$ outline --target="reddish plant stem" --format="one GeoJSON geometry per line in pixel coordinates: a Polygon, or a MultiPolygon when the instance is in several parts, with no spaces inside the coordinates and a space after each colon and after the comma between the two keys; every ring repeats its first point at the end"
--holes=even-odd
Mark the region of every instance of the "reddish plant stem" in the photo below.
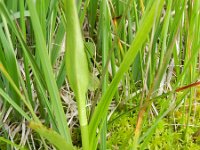
{"type": "Polygon", "coordinates": [[[200,85],[200,81],[193,83],[179,88],[174,91],[177,92],[187,89],[188,88],[189,88],[200,85]]]}

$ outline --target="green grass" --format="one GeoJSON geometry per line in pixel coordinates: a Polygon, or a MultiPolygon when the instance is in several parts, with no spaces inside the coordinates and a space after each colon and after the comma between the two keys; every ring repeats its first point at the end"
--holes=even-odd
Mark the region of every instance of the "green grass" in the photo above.
{"type": "Polygon", "coordinates": [[[200,107],[199,103],[200,99],[200,19],[199,14],[200,2],[187,0],[178,1],[166,0],[125,0],[121,1],[115,0],[84,0],[47,0],[43,1],[25,0],[15,1],[7,0],[0,2],[0,139],[0,149],[64,149],[102,150],[110,149],[199,149],[200,107]]]}

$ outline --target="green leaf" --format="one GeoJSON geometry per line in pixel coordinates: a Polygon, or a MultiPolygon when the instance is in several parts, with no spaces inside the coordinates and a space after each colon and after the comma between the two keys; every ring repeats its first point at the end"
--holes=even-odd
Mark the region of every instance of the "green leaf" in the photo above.
{"type": "Polygon", "coordinates": [[[64,138],[56,132],[55,131],[51,129],[47,129],[46,127],[41,124],[33,122],[30,122],[29,125],[30,128],[34,130],[38,133],[43,137],[45,138],[57,148],[60,150],[72,150],[74,149],[71,144],[68,144],[65,139],[66,138],[64,138]]]}
{"type": "MultiPolygon", "coordinates": [[[[76,96],[81,95],[81,96],[85,94],[87,90],[88,84],[89,75],[88,66],[86,55],[84,48],[83,41],[80,28],[79,25],[78,18],[73,16],[75,15],[74,14],[66,13],[67,24],[66,27],[67,36],[66,45],[66,60],[67,74],[69,82],[71,86],[71,87],[75,93],[76,96]]],[[[70,6],[69,8],[68,6],[68,12],[72,11],[70,6]]]]}
{"type": "Polygon", "coordinates": [[[90,83],[89,81],[88,89],[91,91],[95,91],[99,86],[100,82],[98,78],[98,77],[93,74],[90,74],[89,77],[90,83]]]}
{"type": "Polygon", "coordinates": [[[95,48],[95,44],[92,42],[85,42],[85,44],[84,42],[85,48],[87,55],[88,58],[93,58],[94,56],[95,48]]]}
{"type": "Polygon", "coordinates": [[[65,10],[66,22],[67,20],[66,27],[66,58],[65,56],[66,61],[67,75],[71,87],[75,94],[78,106],[79,118],[81,129],[81,130],[83,149],[87,150],[89,147],[88,126],[86,111],[86,98],[85,93],[87,92],[89,79],[89,75],[88,64],[86,54],[84,50],[84,46],[82,37],[81,33],[80,24],[78,19],[78,15],[75,2],[74,0],[67,0],[65,1],[64,2],[65,10]]]}

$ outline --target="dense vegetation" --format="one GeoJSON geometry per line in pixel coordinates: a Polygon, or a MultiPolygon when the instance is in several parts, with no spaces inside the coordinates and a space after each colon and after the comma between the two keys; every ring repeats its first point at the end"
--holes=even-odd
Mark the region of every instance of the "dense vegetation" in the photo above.
{"type": "Polygon", "coordinates": [[[117,150],[122,149],[200,149],[200,47],[200,0],[194,0],[75,0],[0,0],[0,146],[0,150],[23,149],[53,149],[70,150],[74,149],[93,150],[98,149],[102,150],[109,149],[117,150]]]}

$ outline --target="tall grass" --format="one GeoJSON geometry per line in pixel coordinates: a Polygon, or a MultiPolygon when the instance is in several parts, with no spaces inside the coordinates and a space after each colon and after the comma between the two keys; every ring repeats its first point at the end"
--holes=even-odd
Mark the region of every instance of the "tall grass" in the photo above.
{"type": "Polygon", "coordinates": [[[180,1],[164,0],[126,0],[122,1],[114,0],[109,1],[105,0],[97,1],[88,0],[84,1],[64,0],[49,0],[43,1],[35,0],[5,1],[1,0],[0,5],[0,117],[0,149],[77,149],[91,150],[98,149],[155,149],[159,148],[164,149],[183,148],[195,149],[199,143],[199,101],[200,51],[200,2],[185,0],[180,1]],[[170,136],[177,137],[169,140],[170,136]]]}

